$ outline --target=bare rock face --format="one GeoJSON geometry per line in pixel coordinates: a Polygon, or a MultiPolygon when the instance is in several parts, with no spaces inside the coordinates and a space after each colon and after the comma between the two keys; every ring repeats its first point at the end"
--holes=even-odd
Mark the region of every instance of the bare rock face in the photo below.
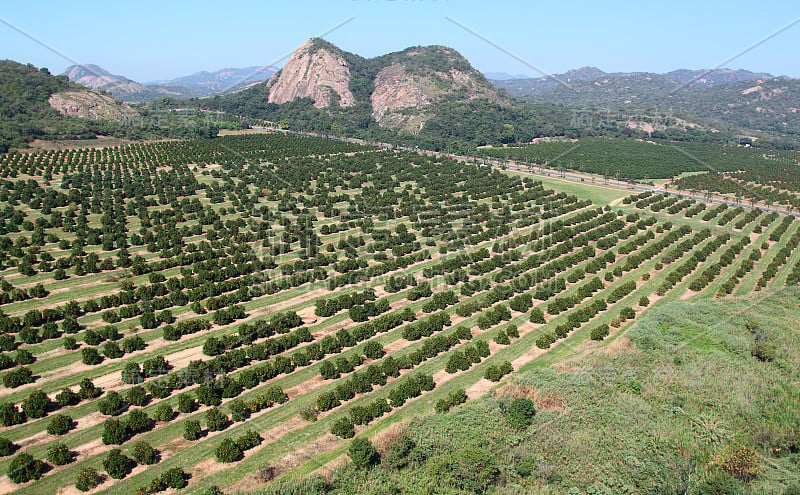
{"type": "Polygon", "coordinates": [[[122,121],[133,118],[138,117],[138,113],[125,103],[121,103],[110,96],[90,91],[69,91],[53,94],[48,100],[50,107],[65,115],[83,118],[96,119],[103,119],[115,121],[122,121]]]}
{"type": "Polygon", "coordinates": [[[338,106],[345,107],[354,106],[356,100],[349,88],[350,76],[350,69],[345,59],[339,55],[335,54],[323,47],[314,49],[314,41],[308,41],[295,51],[292,56],[279,73],[275,74],[269,81],[270,87],[269,102],[280,104],[307,97],[313,99],[315,108],[328,108],[338,96],[338,106]]]}
{"type": "Polygon", "coordinates": [[[377,74],[374,81],[374,90],[371,96],[372,116],[381,127],[404,131],[414,134],[418,133],[430,116],[428,107],[448,97],[458,95],[459,99],[471,100],[477,98],[485,98],[502,105],[509,104],[495,89],[476,78],[474,71],[465,71],[453,68],[443,71],[430,70],[414,73],[409,72],[404,64],[394,64],[383,68],[377,74]]]}

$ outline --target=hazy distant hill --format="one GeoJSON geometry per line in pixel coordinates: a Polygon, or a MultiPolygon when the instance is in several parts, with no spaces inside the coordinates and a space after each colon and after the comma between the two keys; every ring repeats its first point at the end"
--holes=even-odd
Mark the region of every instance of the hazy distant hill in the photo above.
{"type": "Polygon", "coordinates": [[[109,92],[113,97],[129,102],[145,102],[166,97],[182,99],[200,97],[239,90],[250,85],[266,80],[277,70],[273,67],[228,68],[212,72],[203,71],[187,76],[165,81],[160,81],[143,84],[119,75],[115,75],[94,64],[72,65],[63,73],[72,81],[90,88],[109,92]]]}
{"type": "Polygon", "coordinates": [[[143,102],[165,97],[185,98],[199,96],[201,94],[188,88],[153,85],[144,85],[123,76],[112,74],[103,68],[93,64],[86,64],[82,65],[74,65],[67,68],[63,74],[67,76],[69,80],[90,88],[108,92],[115,98],[128,102],[143,102]]]}
{"type": "Polygon", "coordinates": [[[582,79],[560,75],[548,78],[502,81],[493,81],[496,85],[515,95],[528,98],[533,101],[584,107],[616,109],[655,107],[666,111],[676,110],[740,127],[791,134],[800,134],[800,80],[741,70],[720,69],[707,71],[681,69],[665,74],[643,73],[610,73],[582,79]]]}
{"type": "Polygon", "coordinates": [[[243,68],[227,68],[212,72],[206,71],[201,71],[190,75],[169,80],[149,82],[148,86],[152,85],[188,88],[202,95],[227,92],[245,85],[261,82],[270,78],[278,69],[274,67],[254,66],[243,68]]]}

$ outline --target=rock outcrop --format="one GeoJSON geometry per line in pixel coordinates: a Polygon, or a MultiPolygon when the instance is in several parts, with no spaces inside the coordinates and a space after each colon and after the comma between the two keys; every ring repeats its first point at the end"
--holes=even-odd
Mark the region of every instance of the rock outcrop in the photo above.
{"type": "Polygon", "coordinates": [[[105,119],[120,122],[138,117],[138,113],[127,104],[121,103],[110,96],[91,91],[68,91],[51,95],[48,101],[51,107],[65,115],[91,119],[105,119]]]}
{"type": "Polygon", "coordinates": [[[348,63],[342,55],[314,40],[310,40],[297,49],[281,70],[270,79],[268,83],[270,87],[269,98],[270,103],[280,104],[307,97],[312,99],[316,108],[325,108],[330,106],[336,101],[340,107],[348,107],[355,104],[356,100],[349,88],[350,78],[350,68],[348,63]]]}

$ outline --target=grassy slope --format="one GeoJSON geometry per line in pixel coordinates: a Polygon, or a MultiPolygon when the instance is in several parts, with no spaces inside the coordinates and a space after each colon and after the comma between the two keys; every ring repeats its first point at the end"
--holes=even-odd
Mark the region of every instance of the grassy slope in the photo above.
{"type": "MultiPolygon", "coordinates": [[[[800,360],[800,343],[796,331],[799,290],[785,289],[777,292],[691,304],[677,301],[655,307],[634,324],[624,338],[604,346],[606,350],[558,366],[534,369],[514,377],[512,382],[537,391],[537,403],[542,404],[544,398],[564,399],[566,407],[539,411],[532,427],[521,434],[512,430],[500,419],[506,399],[487,396],[448,413],[414,421],[408,430],[428,459],[415,468],[395,471],[378,468],[367,474],[341,470],[325,488],[337,493],[391,493],[395,487],[405,493],[473,493],[486,485],[488,493],[711,493],[704,483],[710,478],[723,478],[713,462],[725,445],[749,446],[755,450],[758,476],[746,485],[735,480],[736,491],[718,490],[712,493],[753,493],[782,494],[797,477],[800,459],[796,453],[800,391],[797,365],[800,360]],[[745,325],[754,320],[767,342],[777,350],[774,361],[762,362],[752,356],[756,337],[745,325]],[[495,469],[457,470],[468,455],[481,457],[495,469]],[[477,474],[495,472],[488,482],[477,474]],[[522,476],[527,464],[532,474],[522,476]]],[[[293,493],[287,485],[274,487],[266,493],[293,493]]],[[[314,493],[308,484],[296,493],[314,493]]]]}

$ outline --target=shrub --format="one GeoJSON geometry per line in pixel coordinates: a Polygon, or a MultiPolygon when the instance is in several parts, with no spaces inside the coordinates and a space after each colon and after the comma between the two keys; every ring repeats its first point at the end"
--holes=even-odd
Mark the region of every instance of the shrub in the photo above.
{"type": "Polygon", "coordinates": [[[355,436],[354,424],[347,418],[345,417],[339,419],[332,424],[330,432],[333,434],[345,439],[351,438],[355,436]]]}
{"type": "Polygon", "coordinates": [[[161,403],[157,407],[153,418],[157,421],[166,422],[170,421],[174,418],[175,414],[170,404],[166,403],[161,403]]]}
{"type": "Polygon", "coordinates": [[[202,434],[202,430],[199,421],[195,420],[187,420],[184,424],[184,431],[183,435],[186,440],[194,441],[199,439],[202,434]]]}
{"type": "Polygon", "coordinates": [[[83,491],[88,491],[95,487],[99,484],[99,477],[97,472],[94,468],[88,467],[82,470],[77,477],[75,485],[78,490],[83,491]]]}
{"type": "Polygon", "coordinates": [[[546,322],[545,316],[543,312],[540,308],[535,308],[531,311],[530,318],[530,322],[540,324],[545,324],[546,322]]]}
{"type": "Polygon", "coordinates": [[[316,421],[318,416],[319,412],[314,406],[309,404],[304,406],[300,408],[299,413],[300,417],[305,420],[311,422],[316,421]]]}
{"type": "Polygon", "coordinates": [[[26,349],[19,349],[16,355],[16,359],[17,364],[22,365],[26,365],[34,363],[36,359],[31,352],[26,349]]]}
{"type": "Polygon", "coordinates": [[[64,443],[57,442],[50,445],[48,448],[47,458],[50,463],[57,466],[68,464],[72,461],[72,456],[68,448],[64,443]]]}
{"type": "Polygon", "coordinates": [[[207,410],[205,417],[206,421],[206,425],[209,431],[219,431],[223,430],[227,427],[229,422],[229,418],[217,408],[215,407],[207,410]]]}
{"type": "Polygon", "coordinates": [[[235,462],[241,459],[243,454],[241,449],[235,441],[229,438],[225,438],[216,448],[215,453],[217,461],[227,463],[235,462]]]}
{"type": "Polygon", "coordinates": [[[69,432],[72,427],[72,419],[69,415],[61,414],[57,414],[52,416],[50,421],[47,427],[47,433],[53,435],[63,435],[69,432]]]}
{"type": "Polygon", "coordinates": [[[122,377],[122,381],[127,384],[137,384],[142,383],[144,379],[143,374],[140,367],[138,363],[130,362],[126,364],[121,373],[122,377]]]}
{"type": "Polygon", "coordinates": [[[8,476],[14,483],[19,484],[32,480],[37,480],[41,478],[44,468],[44,463],[40,460],[34,459],[29,453],[22,453],[13,458],[9,465],[8,470],[8,476]]]}
{"type": "Polygon", "coordinates": [[[143,387],[139,386],[134,386],[127,391],[126,398],[127,402],[135,406],[141,407],[147,404],[148,400],[147,393],[143,387]]]}
{"type": "Polygon", "coordinates": [[[356,468],[363,469],[367,469],[380,462],[380,457],[377,451],[371,442],[367,438],[360,437],[351,441],[348,451],[348,455],[356,468]]]}
{"type": "Polygon", "coordinates": [[[145,432],[151,430],[153,425],[149,416],[145,412],[140,409],[135,409],[130,411],[130,412],[124,420],[132,435],[145,432]]]}
{"type": "Polygon", "coordinates": [[[102,414],[112,416],[116,416],[120,414],[124,411],[124,402],[121,396],[116,391],[109,391],[103,399],[97,401],[98,407],[98,411],[102,414]]]}
{"type": "Polygon", "coordinates": [[[75,350],[79,347],[75,338],[70,336],[66,336],[65,338],[64,336],[64,343],[63,345],[65,350],[75,350]]]}
{"type": "Polygon", "coordinates": [[[140,441],[133,445],[132,454],[133,458],[138,464],[145,465],[152,465],[158,463],[158,452],[148,443],[144,441],[140,441]]]}
{"type": "Polygon", "coordinates": [[[532,400],[525,398],[517,398],[512,401],[507,410],[507,417],[509,422],[514,428],[521,429],[527,428],[532,422],[536,412],[536,410],[532,400]]]}
{"type": "Polygon", "coordinates": [[[107,455],[103,463],[104,468],[111,478],[118,479],[123,479],[129,474],[134,464],[133,460],[123,454],[120,449],[112,449],[107,455]]]}
{"type": "Polygon", "coordinates": [[[50,404],[50,399],[45,393],[40,390],[34,390],[22,403],[22,411],[30,418],[43,418],[46,414],[50,404]]]}
{"type": "Polygon", "coordinates": [[[363,347],[363,352],[366,357],[372,359],[378,359],[382,357],[385,353],[383,347],[378,342],[374,341],[368,341],[363,347]]]}
{"type": "Polygon", "coordinates": [[[178,396],[178,404],[177,409],[182,413],[190,413],[196,410],[198,406],[196,401],[189,395],[184,393],[178,396]]]}
{"type": "Polygon", "coordinates": [[[4,374],[2,378],[4,386],[8,388],[15,388],[25,384],[32,383],[34,380],[32,372],[28,368],[21,366],[4,374]]]}
{"type": "Polygon", "coordinates": [[[102,436],[102,440],[105,445],[120,445],[129,439],[130,433],[127,424],[117,419],[109,419],[104,424],[104,428],[102,436]]]}
{"type": "Polygon", "coordinates": [[[4,437],[0,437],[0,457],[4,457],[8,456],[12,454],[17,450],[18,446],[11,441],[4,437]]]}
{"type": "Polygon", "coordinates": [[[24,423],[26,419],[25,415],[19,410],[17,406],[11,403],[2,403],[0,406],[0,423],[4,426],[11,426],[24,423]]]}
{"type": "Polygon", "coordinates": [[[609,326],[606,324],[604,324],[599,326],[592,329],[591,334],[591,339],[599,341],[603,340],[607,336],[609,335],[609,326]]]}
{"type": "Polygon", "coordinates": [[[184,472],[182,468],[176,467],[168,470],[163,473],[160,478],[161,482],[167,487],[177,490],[181,489],[187,486],[188,482],[188,475],[184,472]]]}
{"type": "Polygon", "coordinates": [[[96,348],[92,347],[89,347],[81,349],[82,360],[83,364],[88,365],[95,365],[99,364],[103,361],[103,357],[99,354],[96,348]]]}
{"type": "Polygon", "coordinates": [[[330,360],[327,360],[322,363],[320,367],[320,374],[322,378],[327,380],[339,378],[340,375],[335,366],[330,360]]]}
{"type": "Polygon", "coordinates": [[[80,388],[78,394],[81,399],[90,399],[98,397],[102,394],[102,390],[96,387],[89,378],[83,378],[80,384],[80,388]]]}

